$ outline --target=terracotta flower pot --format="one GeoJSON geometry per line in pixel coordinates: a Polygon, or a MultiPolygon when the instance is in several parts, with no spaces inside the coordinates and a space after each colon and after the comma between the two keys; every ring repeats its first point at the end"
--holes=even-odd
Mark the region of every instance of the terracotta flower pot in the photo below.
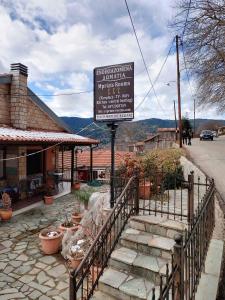
{"type": "Polygon", "coordinates": [[[70,227],[67,227],[62,224],[58,227],[58,228],[60,232],[65,233],[68,229],[68,231],[73,232],[77,231],[79,227],[80,226],[76,224],[72,224],[74,225],[70,227]]]}
{"type": "Polygon", "coordinates": [[[39,235],[39,238],[41,242],[42,251],[46,254],[49,254],[47,255],[58,253],[61,247],[62,237],[63,237],[63,233],[58,230],[51,230],[58,233],[57,234],[56,236],[52,236],[50,237],[43,233],[45,231],[41,231],[39,235]]]}
{"type": "Polygon", "coordinates": [[[71,219],[72,217],[72,222],[75,224],[79,224],[83,216],[83,214],[79,213],[72,213],[71,219]]]}
{"type": "Polygon", "coordinates": [[[12,215],[12,209],[0,209],[0,217],[2,221],[7,221],[11,219],[12,215]]]}
{"type": "Polygon", "coordinates": [[[54,202],[53,196],[44,196],[44,201],[46,205],[48,205],[53,204],[53,200],[54,202]]]}
{"type": "Polygon", "coordinates": [[[143,185],[142,182],[139,186],[139,198],[142,199],[147,200],[145,199],[150,199],[151,195],[151,183],[149,182],[145,182],[143,185]]]}
{"type": "Polygon", "coordinates": [[[68,257],[69,259],[69,264],[71,268],[75,270],[76,269],[77,269],[83,259],[83,257],[82,257],[78,259],[74,258],[70,256],[68,257]]]}
{"type": "Polygon", "coordinates": [[[73,182],[72,189],[75,190],[80,190],[80,182],[75,182],[74,184],[73,182]]]}

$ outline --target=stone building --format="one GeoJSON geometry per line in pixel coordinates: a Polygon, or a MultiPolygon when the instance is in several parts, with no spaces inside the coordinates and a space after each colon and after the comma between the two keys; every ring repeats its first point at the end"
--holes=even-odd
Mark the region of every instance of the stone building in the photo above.
{"type": "MultiPolygon", "coordinates": [[[[14,205],[23,200],[23,206],[31,202],[30,200],[26,203],[25,199],[31,198],[37,196],[37,192],[41,186],[45,186],[59,174],[58,165],[58,157],[60,152],[65,148],[70,151],[71,159],[70,173],[66,178],[72,185],[74,178],[73,168],[74,160],[74,148],[77,146],[91,146],[98,143],[98,141],[86,138],[72,133],[65,123],[35,95],[27,85],[28,68],[20,63],[11,65],[10,73],[0,75],[0,192],[6,191],[12,195],[14,205]]],[[[64,174],[61,172],[62,180],[64,174]]]]}

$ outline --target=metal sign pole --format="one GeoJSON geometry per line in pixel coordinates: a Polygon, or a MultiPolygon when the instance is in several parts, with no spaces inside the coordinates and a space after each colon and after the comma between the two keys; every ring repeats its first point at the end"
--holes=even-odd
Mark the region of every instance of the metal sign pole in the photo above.
{"type": "Polygon", "coordinates": [[[114,206],[115,199],[114,198],[114,186],[115,168],[115,142],[116,130],[118,126],[118,125],[113,122],[106,125],[111,128],[111,168],[110,185],[110,207],[113,208],[114,206]]]}

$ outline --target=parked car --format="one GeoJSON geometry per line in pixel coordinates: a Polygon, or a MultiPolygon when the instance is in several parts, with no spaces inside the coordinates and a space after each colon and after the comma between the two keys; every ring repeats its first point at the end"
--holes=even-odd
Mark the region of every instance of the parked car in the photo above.
{"type": "Polygon", "coordinates": [[[203,130],[200,134],[200,140],[209,140],[213,141],[213,136],[214,138],[213,132],[210,130],[203,130]]]}

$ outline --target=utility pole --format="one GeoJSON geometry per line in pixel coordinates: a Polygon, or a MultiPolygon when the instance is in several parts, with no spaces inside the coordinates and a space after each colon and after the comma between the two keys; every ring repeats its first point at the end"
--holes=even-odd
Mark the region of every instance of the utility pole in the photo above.
{"type": "Polygon", "coordinates": [[[179,59],[179,37],[180,36],[176,35],[176,49],[177,67],[177,86],[178,104],[178,110],[179,128],[179,145],[181,149],[182,147],[182,128],[181,111],[181,101],[180,84],[180,76],[179,59]]]}
{"type": "Polygon", "coordinates": [[[176,135],[176,142],[177,140],[177,124],[176,111],[176,107],[175,100],[173,101],[174,103],[174,113],[175,121],[176,135]]]}
{"type": "Polygon", "coordinates": [[[193,132],[195,136],[195,126],[196,128],[195,120],[195,116],[196,106],[195,97],[194,100],[194,117],[193,128],[193,132]]]}

